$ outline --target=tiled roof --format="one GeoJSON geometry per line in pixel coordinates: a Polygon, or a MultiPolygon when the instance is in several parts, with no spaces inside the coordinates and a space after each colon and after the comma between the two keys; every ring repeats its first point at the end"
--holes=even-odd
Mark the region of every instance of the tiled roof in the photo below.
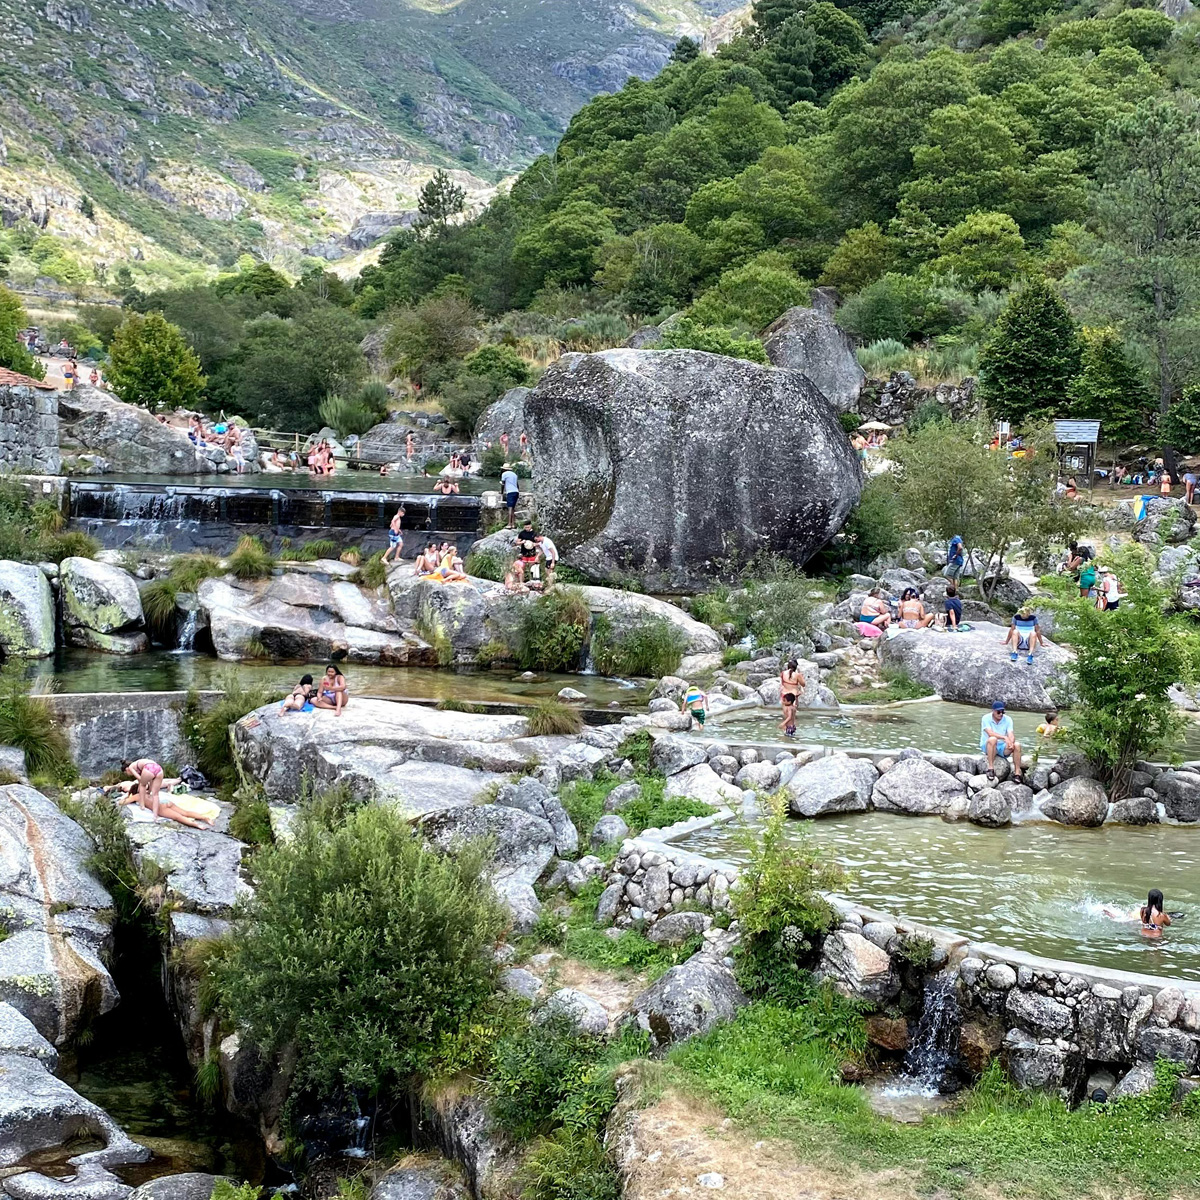
{"type": "Polygon", "coordinates": [[[9,369],[0,367],[0,386],[8,386],[31,387],[47,390],[57,390],[50,384],[43,381],[37,380],[9,369]]]}

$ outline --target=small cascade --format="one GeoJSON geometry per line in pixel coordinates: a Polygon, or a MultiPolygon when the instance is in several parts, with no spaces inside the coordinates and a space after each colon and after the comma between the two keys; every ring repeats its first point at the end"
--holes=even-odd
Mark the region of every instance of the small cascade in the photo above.
{"type": "Polygon", "coordinates": [[[959,1038],[961,1014],[956,995],[956,971],[946,971],[930,978],[925,984],[922,1013],[906,1054],[902,1073],[893,1083],[899,1090],[907,1087],[929,1095],[955,1090],[954,1075],[959,1055],[959,1038]]]}
{"type": "Polygon", "coordinates": [[[193,609],[188,612],[184,621],[179,630],[177,645],[174,652],[180,654],[193,653],[198,621],[198,609],[193,609]]]}
{"type": "Polygon", "coordinates": [[[370,1125],[370,1118],[364,1115],[360,1115],[351,1122],[350,1129],[350,1144],[342,1151],[346,1157],[357,1158],[368,1158],[367,1138],[370,1125]]]}

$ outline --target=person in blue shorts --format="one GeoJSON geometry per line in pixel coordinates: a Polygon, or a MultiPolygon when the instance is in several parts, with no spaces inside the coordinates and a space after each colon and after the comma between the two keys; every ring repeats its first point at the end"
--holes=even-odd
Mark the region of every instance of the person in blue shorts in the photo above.
{"type": "Polygon", "coordinates": [[[1012,720],[1007,716],[1005,702],[997,699],[993,704],[991,714],[985,714],[981,720],[980,752],[987,757],[987,778],[990,783],[996,780],[995,764],[996,755],[1012,760],[1014,780],[1023,781],[1022,745],[1016,741],[1012,720]]]}
{"type": "Polygon", "coordinates": [[[401,523],[406,511],[402,505],[397,510],[390,523],[388,533],[388,547],[382,555],[381,561],[385,563],[394,552],[394,561],[399,562],[403,548],[403,541],[401,527],[401,523]]]}
{"type": "Polygon", "coordinates": [[[1029,605],[1023,605],[1013,618],[1004,644],[1013,647],[1010,656],[1011,661],[1015,662],[1023,652],[1029,665],[1033,664],[1035,650],[1042,640],[1037,617],[1029,605]]]}

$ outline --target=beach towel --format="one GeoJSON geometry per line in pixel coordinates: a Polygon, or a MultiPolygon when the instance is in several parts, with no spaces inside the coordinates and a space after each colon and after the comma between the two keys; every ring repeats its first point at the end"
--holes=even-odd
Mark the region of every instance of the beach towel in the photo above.
{"type": "MultiPolygon", "coordinates": [[[[164,793],[160,798],[160,804],[171,804],[187,815],[195,819],[213,822],[220,816],[220,806],[215,801],[189,794],[174,794],[164,793]]],[[[141,823],[152,823],[155,819],[151,810],[135,802],[127,806],[130,820],[141,823]]]]}
{"type": "Polygon", "coordinates": [[[872,624],[864,622],[859,622],[855,624],[858,632],[862,637],[875,638],[882,636],[882,632],[881,628],[872,624]]]}

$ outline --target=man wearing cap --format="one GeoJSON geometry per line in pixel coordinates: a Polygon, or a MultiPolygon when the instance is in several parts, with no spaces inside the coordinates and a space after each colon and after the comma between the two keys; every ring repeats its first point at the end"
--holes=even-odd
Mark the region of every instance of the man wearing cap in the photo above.
{"type": "Polygon", "coordinates": [[[980,752],[986,755],[988,764],[987,775],[989,782],[996,781],[995,760],[997,754],[1006,758],[1011,756],[1014,779],[1023,781],[1022,753],[1020,743],[1015,740],[1012,718],[1007,717],[1005,702],[997,699],[993,704],[991,713],[983,715],[981,722],[980,752]]]}

